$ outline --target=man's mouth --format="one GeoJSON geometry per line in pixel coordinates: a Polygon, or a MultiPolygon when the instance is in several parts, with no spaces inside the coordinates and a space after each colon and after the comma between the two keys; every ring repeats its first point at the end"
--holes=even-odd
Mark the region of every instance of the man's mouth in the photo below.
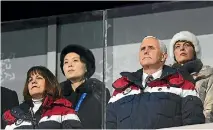
{"type": "Polygon", "coordinates": [[[148,59],[146,58],[151,59],[151,57],[150,57],[145,57],[142,59],[148,59]]]}

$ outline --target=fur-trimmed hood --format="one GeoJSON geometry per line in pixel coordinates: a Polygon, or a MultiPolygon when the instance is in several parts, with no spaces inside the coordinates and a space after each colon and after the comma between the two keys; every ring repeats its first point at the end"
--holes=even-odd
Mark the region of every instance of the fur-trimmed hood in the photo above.
{"type": "Polygon", "coordinates": [[[207,78],[211,76],[212,74],[213,76],[213,68],[210,66],[205,65],[205,66],[202,67],[202,68],[197,75],[198,76],[193,76],[195,80],[200,80],[197,78],[207,78]]]}

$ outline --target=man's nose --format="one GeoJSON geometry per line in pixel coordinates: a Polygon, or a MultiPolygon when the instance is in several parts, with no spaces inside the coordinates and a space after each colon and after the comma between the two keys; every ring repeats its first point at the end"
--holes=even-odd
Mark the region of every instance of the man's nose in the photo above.
{"type": "Polygon", "coordinates": [[[144,49],[144,54],[149,54],[149,49],[147,48],[144,49]]]}

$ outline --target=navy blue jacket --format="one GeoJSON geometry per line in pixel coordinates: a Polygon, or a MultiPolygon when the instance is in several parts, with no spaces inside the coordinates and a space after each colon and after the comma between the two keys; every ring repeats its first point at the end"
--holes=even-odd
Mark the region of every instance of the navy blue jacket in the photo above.
{"type": "Polygon", "coordinates": [[[168,66],[164,66],[162,74],[160,78],[156,79],[148,84],[148,87],[144,88],[142,85],[142,70],[132,73],[127,72],[121,73],[122,77],[116,80],[113,84],[113,86],[115,89],[107,107],[106,122],[107,129],[152,129],[165,128],[186,125],[205,123],[205,119],[203,113],[203,106],[201,101],[198,96],[197,92],[193,83],[188,80],[189,78],[182,75],[177,70],[172,68],[168,66]]]}

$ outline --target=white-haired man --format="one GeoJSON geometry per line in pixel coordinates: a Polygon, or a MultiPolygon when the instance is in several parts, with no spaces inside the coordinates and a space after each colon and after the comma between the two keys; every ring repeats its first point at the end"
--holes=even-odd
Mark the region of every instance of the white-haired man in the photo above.
{"type": "Polygon", "coordinates": [[[204,123],[205,119],[203,112],[202,102],[198,97],[194,84],[189,80],[188,81],[190,75],[184,75],[180,73],[175,69],[168,66],[164,65],[167,58],[167,50],[165,45],[157,38],[152,36],[149,36],[144,38],[141,44],[139,52],[139,59],[142,69],[132,73],[130,72],[121,72],[121,78],[117,79],[112,85],[115,89],[107,107],[106,119],[106,123],[107,129],[153,129],[170,127],[186,125],[204,123]]]}

